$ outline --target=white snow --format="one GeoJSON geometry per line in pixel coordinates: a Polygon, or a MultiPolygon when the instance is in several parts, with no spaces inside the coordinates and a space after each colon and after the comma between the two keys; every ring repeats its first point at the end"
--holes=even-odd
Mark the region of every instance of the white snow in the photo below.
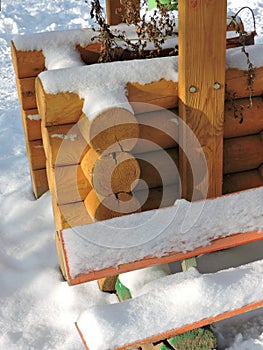
{"type": "Polygon", "coordinates": [[[91,29],[72,29],[70,30],[65,30],[53,31],[49,32],[47,31],[40,33],[33,32],[30,34],[22,35],[17,35],[13,37],[14,44],[17,50],[25,51],[29,51],[38,50],[38,51],[45,50],[52,48],[56,51],[56,48],[65,47],[65,46],[74,48],[77,45],[86,46],[92,42],[92,38],[96,35],[91,29]]]}
{"type": "MultiPolygon", "coordinates": [[[[236,68],[242,70],[246,70],[248,69],[247,58],[245,54],[241,52],[241,48],[239,47],[237,48],[232,48],[227,50],[226,59],[226,64],[228,68],[236,68]]],[[[263,45],[258,44],[258,45],[247,46],[246,51],[248,52],[250,61],[252,62],[255,68],[262,67],[263,65],[263,45]]]]}
{"type": "Polygon", "coordinates": [[[28,119],[37,121],[41,119],[39,114],[34,114],[32,115],[31,114],[27,115],[27,117],[28,119]]]}
{"type": "Polygon", "coordinates": [[[137,270],[132,271],[125,273],[119,275],[119,279],[124,286],[129,289],[130,293],[131,293],[132,297],[136,297],[140,291],[142,287],[152,281],[168,275],[171,273],[171,272],[170,268],[168,264],[163,264],[165,265],[157,265],[148,267],[143,269],[137,270]]]}
{"type": "Polygon", "coordinates": [[[77,135],[75,134],[53,134],[52,133],[51,138],[57,138],[66,140],[75,141],[77,137],[77,135]]]}
{"type": "Polygon", "coordinates": [[[218,237],[224,237],[234,233],[255,231],[259,230],[263,232],[263,187],[241,192],[237,194],[224,196],[209,200],[190,203],[185,200],[177,200],[174,206],[126,216],[82,226],[67,229],[63,231],[64,243],[72,279],[81,273],[85,273],[142,259],[148,256],[161,256],[170,251],[189,251],[201,246],[205,246],[218,237]]]}
{"type": "MultiPolygon", "coordinates": [[[[101,304],[110,303],[117,300],[112,296],[99,292],[95,282],[69,287],[62,279],[59,271],[55,247],[53,218],[50,193],[46,194],[37,201],[33,198],[21,119],[15,83],[15,77],[11,59],[9,42],[16,33],[30,35],[36,32],[57,31],[87,27],[92,23],[86,1],[72,0],[48,0],[44,1],[34,0],[8,0],[3,2],[0,17],[0,89],[1,93],[0,118],[0,236],[1,240],[0,251],[0,348],[4,350],[80,350],[84,348],[73,324],[84,307],[101,304]]],[[[243,350],[263,350],[263,316],[261,308],[257,313],[251,313],[216,324],[220,349],[243,350]]],[[[251,6],[255,11],[258,35],[256,39],[256,43],[263,43],[263,5],[261,0],[228,0],[228,8],[234,12],[242,6],[251,6]]],[[[231,266],[229,257],[234,255],[242,259],[245,254],[253,260],[256,250],[245,246],[242,250],[229,250],[223,254],[212,255],[209,263],[205,264],[205,257],[202,257],[204,270],[210,268],[212,259],[213,264],[220,268],[223,255],[224,264],[231,266]]],[[[251,15],[246,10],[241,14],[247,30],[251,30],[251,15]]],[[[257,242],[258,254],[263,251],[263,245],[257,242]]],[[[25,45],[33,45],[28,39],[25,45]]]]}
{"type": "Polygon", "coordinates": [[[237,309],[253,302],[261,301],[263,297],[263,285],[262,281],[263,265],[263,260],[236,268],[221,271],[214,274],[200,274],[193,268],[186,272],[168,276],[146,285],[142,295],[124,302],[108,306],[97,306],[90,308],[83,312],[77,322],[79,328],[90,350],[105,350],[129,344],[142,339],[174,329],[179,328],[185,325],[232,310],[237,309]]]}
{"type": "Polygon", "coordinates": [[[60,92],[74,92],[84,99],[83,111],[90,120],[94,119],[98,114],[110,108],[117,107],[123,108],[133,113],[133,110],[126,96],[126,86],[128,82],[136,82],[141,84],[145,84],[164,79],[174,81],[178,81],[177,65],[178,61],[178,57],[165,57],[156,59],[136,60],[129,61],[128,66],[125,61],[113,62],[102,64],[96,64],[88,66],[68,68],[69,69],[60,69],[45,71],[39,74],[41,81],[46,92],[52,94],[56,94],[60,92]]]}
{"type": "MultiPolygon", "coordinates": [[[[141,84],[145,84],[163,79],[178,82],[178,57],[167,57],[142,60],[137,60],[129,61],[128,66],[126,62],[112,62],[105,64],[96,64],[89,66],[82,66],[79,58],[77,54],[73,58],[74,48],[72,55],[70,54],[61,59],[60,65],[60,53],[63,57],[63,48],[60,50],[50,49],[51,55],[47,60],[47,67],[57,68],[65,63],[65,67],[73,67],[71,68],[51,70],[40,73],[39,77],[46,92],[52,94],[56,94],[62,92],[74,92],[84,99],[83,111],[90,120],[94,119],[98,114],[110,108],[117,107],[124,108],[133,113],[133,110],[128,101],[125,88],[128,82],[136,82],[141,84]]],[[[240,48],[227,49],[226,60],[226,64],[227,68],[237,68],[241,70],[247,70],[247,58],[240,48]]],[[[263,67],[263,45],[258,44],[247,48],[249,55],[251,61],[255,67],[263,67]]]]}

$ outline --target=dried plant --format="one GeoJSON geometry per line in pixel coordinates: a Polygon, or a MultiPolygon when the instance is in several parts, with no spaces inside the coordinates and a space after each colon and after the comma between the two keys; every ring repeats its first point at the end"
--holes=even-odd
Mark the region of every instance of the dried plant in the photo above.
{"type": "MultiPolygon", "coordinates": [[[[249,104],[247,108],[253,108],[253,99],[252,99],[254,91],[253,86],[254,86],[255,72],[255,68],[253,64],[250,59],[249,53],[246,49],[246,41],[247,33],[244,29],[242,22],[236,20],[239,13],[244,9],[249,9],[252,14],[253,19],[254,23],[254,30],[252,33],[255,37],[256,33],[255,24],[255,19],[254,14],[251,8],[245,6],[240,9],[232,18],[232,22],[229,24],[233,25],[236,31],[239,35],[239,41],[241,45],[241,51],[245,54],[247,62],[247,85],[249,92],[249,104]]],[[[227,98],[231,101],[231,105],[234,112],[234,117],[239,119],[239,122],[242,123],[244,118],[243,117],[243,111],[245,107],[242,105],[237,105],[235,100],[236,98],[235,94],[230,94],[226,88],[227,98]]]]}
{"type": "MultiPolygon", "coordinates": [[[[156,57],[162,55],[162,46],[167,38],[171,36],[175,36],[173,20],[172,21],[167,11],[167,7],[161,4],[160,0],[156,0],[158,8],[158,10],[154,10],[148,20],[146,17],[146,13],[141,16],[136,5],[130,0],[121,0],[122,9],[117,10],[121,15],[124,23],[128,25],[134,25],[136,33],[136,38],[131,38],[126,35],[125,31],[121,31],[116,29],[113,31],[107,23],[99,0],[91,0],[91,11],[90,13],[92,20],[93,18],[99,27],[93,30],[98,34],[92,39],[101,42],[103,49],[99,61],[102,62],[106,62],[118,60],[125,58],[137,58],[156,57]],[[152,43],[153,49],[148,49],[147,46],[152,43]]],[[[169,51],[169,54],[176,54],[177,50],[177,46],[169,51]]]]}

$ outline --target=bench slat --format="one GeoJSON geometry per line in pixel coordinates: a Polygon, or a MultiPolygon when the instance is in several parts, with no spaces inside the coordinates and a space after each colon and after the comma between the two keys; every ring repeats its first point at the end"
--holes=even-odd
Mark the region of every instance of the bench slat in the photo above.
{"type": "Polygon", "coordinates": [[[196,256],[244,244],[263,239],[263,224],[262,219],[263,215],[263,187],[204,201],[190,203],[181,199],[175,206],[147,212],[134,214],[122,217],[64,230],[57,233],[57,243],[61,264],[61,268],[70,285],[82,283],[157,264],[163,264],[196,256]]]}
{"type": "Polygon", "coordinates": [[[159,341],[187,331],[207,325],[263,306],[263,285],[262,280],[263,260],[209,274],[199,274],[196,270],[192,269],[187,272],[167,276],[146,285],[139,296],[121,303],[92,307],[83,312],[77,321],[76,325],[87,349],[92,350],[116,350],[136,348],[142,344],[159,341]],[[143,314],[143,318],[137,316],[143,314]]]}

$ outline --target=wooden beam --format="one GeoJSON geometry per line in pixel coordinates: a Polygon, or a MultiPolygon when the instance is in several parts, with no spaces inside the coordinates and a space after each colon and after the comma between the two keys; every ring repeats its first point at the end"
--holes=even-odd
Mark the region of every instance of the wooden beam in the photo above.
{"type": "MultiPolygon", "coordinates": [[[[188,324],[176,329],[155,335],[151,337],[140,340],[134,342],[123,346],[112,348],[109,350],[123,350],[137,348],[142,345],[151,342],[157,342],[165,339],[170,338],[178,334],[182,334],[189,331],[205,326],[209,325],[213,323],[218,322],[222,320],[237,316],[250,311],[263,307],[263,300],[259,300],[261,301],[256,301],[239,308],[225,312],[215,316],[206,318],[202,320],[188,324]]],[[[87,345],[84,337],[77,323],[74,323],[77,329],[84,344],[86,350],[91,350],[87,345]]]]}
{"type": "Polygon", "coordinates": [[[179,164],[181,176],[183,197],[189,200],[218,196],[222,193],[223,132],[224,108],[225,64],[225,51],[226,45],[225,34],[226,12],[226,1],[208,0],[179,1],[179,26],[180,30],[179,41],[179,102],[179,112],[181,120],[179,139],[181,148],[179,164]],[[193,131],[199,142],[205,155],[205,159],[194,142],[193,138],[186,125],[193,131]],[[195,178],[199,168],[204,168],[207,163],[207,171],[195,178]],[[208,190],[205,188],[208,183],[208,190]],[[215,14],[217,19],[215,22],[215,14]]]}
{"type": "MultiPolygon", "coordinates": [[[[126,3],[125,1],[123,5],[122,0],[106,0],[106,10],[107,24],[112,25],[116,25],[120,23],[125,22],[125,17],[124,6],[126,3]]],[[[133,11],[139,15],[140,7],[140,0],[131,0],[133,1],[129,1],[129,5],[132,6],[133,11]]]]}
{"type": "Polygon", "coordinates": [[[135,260],[128,263],[118,265],[104,268],[105,269],[91,271],[86,273],[81,273],[76,277],[72,277],[71,275],[68,257],[64,241],[64,235],[63,231],[58,231],[57,236],[57,244],[61,254],[65,257],[66,266],[63,267],[66,272],[67,278],[69,285],[74,285],[100,279],[108,276],[112,276],[126,272],[143,268],[154,265],[171,263],[172,262],[179,261],[222,250],[242,245],[261,240],[263,239],[263,234],[259,231],[232,234],[232,235],[211,241],[209,245],[197,248],[191,251],[185,252],[178,252],[174,251],[168,252],[163,256],[158,257],[154,256],[148,256],[140,260],[135,260]]]}

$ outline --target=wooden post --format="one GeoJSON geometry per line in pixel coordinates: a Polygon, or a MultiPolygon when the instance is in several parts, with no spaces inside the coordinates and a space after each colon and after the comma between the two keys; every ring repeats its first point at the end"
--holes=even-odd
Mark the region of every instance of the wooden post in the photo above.
{"type": "Polygon", "coordinates": [[[225,72],[226,26],[226,0],[190,0],[188,1],[179,1],[179,93],[180,105],[179,112],[181,120],[179,141],[181,148],[179,159],[179,163],[182,185],[182,196],[189,200],[218,196],[222,194],[223,127],[225,72]],[[205,156],[205,162],[198,147],[194,144],[192,136],[188,132],[185,123],[189,126],[199,141],[205,156]],[[195,176],[199,166],[199,180],[195,176]],[[207,172],[204,164],[207,163],[207,172]],[[208,182],[208,190],[205,189],[208,182]]]}
{"type": "MultiPolygon", "coordinates": [[[[125,1],[123,5],[120,0],[106,0],[106,9],[107,23],[110,25],[116,25],[120,23],[125,22],[125,13],[123,12],[125,3],[125,1]]],[[[133,6],[133,11],[139,15],[140,7],[140,0],[132,0],[128,3],[133,6]]]]}

